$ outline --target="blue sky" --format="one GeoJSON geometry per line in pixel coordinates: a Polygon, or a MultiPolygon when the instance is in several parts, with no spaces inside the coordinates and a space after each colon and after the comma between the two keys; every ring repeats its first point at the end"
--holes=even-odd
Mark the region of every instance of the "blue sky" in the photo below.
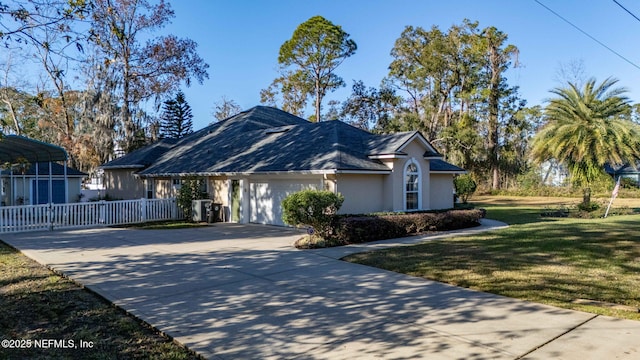
{"type": "MultiPolygon", "coordinates": [[[[210,66],[210,78],[201,85],[195,83],[183,90],[194,114],[194,128],[199,129],[211,122],[214,103],[224,97],[235,101],[244,109],[259,105],[259,91],[267,87],[277,75],[277,58],[280,45],[289,38],[299,24],[318,14],[344,28],[359,45],[356,54],[345,61],[335,72],[347,82],[346,87],[328,95],[325,102],[330,99],[344,100],[349,94],[353,80],[362,80],[368,86],[378,87],[382,79],[387,75],[391,48],[407,24],[429,28],[435,25],[444,30],[466,18],[479,22],[480,27],[494,26],[509,35],[508,42],[519,47],[521,67],[509,71],[507,76],[511,85],[519,86],[521,95],[531,105],[542,104],[550,96],[549,89],[559,86],[558,71],[563,64],[582,63],[587,76],[601,81],[608,77],[620,79],[619,85],[630,89],[628,95],[634,103],[640,101],[640,70],[607,50],[532,0],[452,0],[446,1],[418,0],[368,1],[302,0],[246,1],[236,0],[191,0],[170,2],[177,16],[164,30],[177,36],[190,38],[199,44],[198,52],[210,66]]],[[[640,66],[640,23],[611,0],[538,0],[634,63],[640,66]]],[[[640,2],[632,0],[617,0],[635,15],[640,16],[640,2]]]]}

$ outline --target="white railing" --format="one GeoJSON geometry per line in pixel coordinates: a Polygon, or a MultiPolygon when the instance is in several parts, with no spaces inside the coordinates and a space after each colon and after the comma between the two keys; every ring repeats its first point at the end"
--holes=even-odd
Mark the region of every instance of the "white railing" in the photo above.
{"type": "Polygon", "coordinates": [[[141,200],[105,201],[82,203],[34,205],[30,206],[16,206],[0,207],[0,233],[35,231],[128,224],[165,220],[179,219],[182,214],[179,210],[175,199],[139,199],[141,200]]]}

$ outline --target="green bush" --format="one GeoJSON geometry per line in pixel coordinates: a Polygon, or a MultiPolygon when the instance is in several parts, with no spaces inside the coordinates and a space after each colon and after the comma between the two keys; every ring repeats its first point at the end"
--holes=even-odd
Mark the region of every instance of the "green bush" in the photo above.
{"type": "Polygon", "coordinates": [[[336,194],[330,191],[312,190],[305,190],[288,195],[282,202],[283,214],[283,221],[290,225],[297,226],[304,225],[313,227],[320,237],[328,237],[333,233],[333,228],[332,224],[336,214],[342,205],[344,198],[341,194],[336,194]]]}
{"type": "Polygon", "coordinates": [[[476,191],[477,187],[476,183],[470,175],[459,175],[454,180],[454,185],[456,193],[462,202],[466,204],[471,195],[476,191]]]}
{"type": "Polygon", "coordinates": [[[638,189],[638,183],[636,180],[629,178],[622,177],[620,183],[620,184],[623,189],[638,189]]]}
{"type": "Polygon", "coordinates": [[[473,209],[471,210],[451,210],[440,212],[433,212],[413,213],[373,216],[347,216],[339,218],[336,223],[336,230],[332,239],[334,243],[344,244],[368,242],[373,241],[403,237],[431,231],[446,231],[477,226],[480,219],[484,217],[485,213],[484,209],[473,209]]]}
{"type": "Polygon", "coordinates": [[[577,207],[579,211],[590,212],[596,211],[602,207],[598,202],[592,201],[591,202],[584,204],[586,203],[581,203],[577,205],[577,207]]]}

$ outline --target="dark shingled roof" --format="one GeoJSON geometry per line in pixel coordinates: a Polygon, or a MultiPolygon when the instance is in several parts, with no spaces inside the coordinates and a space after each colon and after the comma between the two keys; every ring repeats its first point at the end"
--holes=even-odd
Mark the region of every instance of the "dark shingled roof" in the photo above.
{"type": "Polygon", "coordinates": [[[178,140],[176,139],[161,139],[160,141],[134,151],[124,156],[103,164],[101,168],[106,169],[129,168],[144,168],[150,165],[155,161],[163,154],[176,144],[178,140]]]}
{"type": "Polygon", "coordinates": [[[442,160],[438,159],[434,159],[430,160],[430,171],[435,172],[446,172],[448,173],[453,172],[459,173],[463,173],[467,172],[463,169],[459,167],[442,160]]]}
{"type": "MultiPolygon", "coordinates": [[[[209,126],[179,140],[159,156],[143,170],[138,173],[143,176],[175,175],[180,174],[204,174],[333,171],[359,171],[390,172],[389,168],[376,159],[369,158],[373,155],[402,154],[399,150],[405,143],[418,133],[411,132],[388,135],[376,135],[349,125],[340,121],[332,121],[313,123],[272,107],[258,106],[209,126]]],[[[114,163],[121,167],[144,167],[141,154],[133,153],[104,165],[103,168],[113,168],[114,163]]]]}
{"type": "Polygon", "coordinates": [[[405,144],[410,138],[414,136],[417,132],[413,131],[414,132],[403,132],[391,134],[375,136],[371,137],[369,144],[372,154],[381,155],[388,155],[401,154],[398,150],[401,146],[405,144]]]}
{"type": "Polygon", "coordinates": [[[630,164],[618,165],[612,165],[607,163],[604,167],[606,172],[611,175],[640,174],[640,160],[635,166],[630,164]]]}

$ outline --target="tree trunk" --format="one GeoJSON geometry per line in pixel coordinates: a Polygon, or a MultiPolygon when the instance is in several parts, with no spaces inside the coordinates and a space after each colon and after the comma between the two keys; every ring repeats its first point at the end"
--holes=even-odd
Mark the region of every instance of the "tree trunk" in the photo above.
{"type": "Polygon", "coordinates": [[[549,162],[549,167],[546,172],[542,180],[542,185],[545,186],[551,173],[554,167],[554,166],[552,162],[549,162]]]}
{"type": "Polygon", "coordinates": [[[131,151],[133,146],[134,138],[134,129],[130,106],[130,71],[128,61],[128,59],[125,59],[124,69],[123,84],[123,90],[122,119],[124,131],[124,149],[127,153],[131,151]]]}
{"type": "Polygon", "coordinates": [[[592,202],[590,201],[591,195],[591,189],[588,187],[584,188],[583,189],[583,204],[585,207],[589,205],[592,202]]]}
{"type": "Polygon", "coordinates": [[[500,184],[499,173],[499,159],[498,148],[499,144],[498,119],[500,93],[499,84],[500,86],[499,56],[497,53],[497,49],[492,48],[490,57],[492,74],[490,82],[488,105],[489,109],[488,130],[488,144],[489,160],[493,177],[492,182],[492,189],[498,189],[500,184]]]}
{"type": "Polygon", "coordinates": [[[9,114],[11,115],[12,121],[13,121],[16,135],[20,136],[21,134],[21,130],[19,122],[16,113],[15,109],[12,104],[11,101],[7,100],[3,100],[8,109],[9,114]]]}
{"type": "Polygon", "coordinates": [[[320,93],[320,83],[319,74],[316,75],[315,86],[315,122],[319,122],[321,121],[320,116],[320,106],[321,102],[320,93]]]}

